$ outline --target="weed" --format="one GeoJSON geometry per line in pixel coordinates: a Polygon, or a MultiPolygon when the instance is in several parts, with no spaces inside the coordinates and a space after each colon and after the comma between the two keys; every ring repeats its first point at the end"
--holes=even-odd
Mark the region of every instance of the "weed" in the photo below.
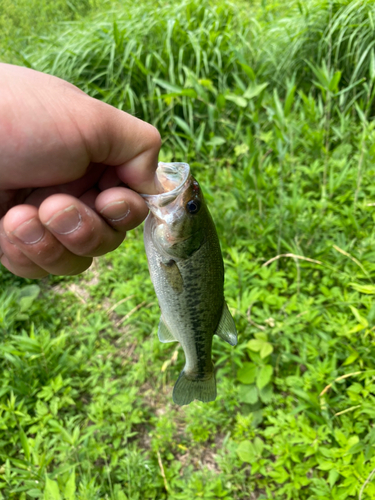
{"type": "Polygon", "coordinates": [[[107,10],[66,25],[44,40],[35,40],[23,54],[29,65],[65,77],[92,95],[155,123],[164,138],[161,160],[188,160],[203,188],[219,232],[226,268],[225,295],[238,327],[239,345],[234,349],[215,337],[213,349],[219,393],[216,402],[179,408],[172,404],[171,390],[184,361],[179,348],[157,342],[158,309],[148,274],[140,229],[135,229],[118,251],[101,258],[81,277],[63,278],[49,277],[36,287],[34,282],[21,280],[0,269],[4,289],[0,309],[0,374],[0,490],[4,498],[151,499],[229,498],[234,499],[321,499],[373,498],[374,442],[374,327],[374,165],[372,2],[292,2],[286,7],[275,2],[256,4],[183,1],[172,4],[150,0],[130,9],[126,2],[115,13],[107,10]]]}

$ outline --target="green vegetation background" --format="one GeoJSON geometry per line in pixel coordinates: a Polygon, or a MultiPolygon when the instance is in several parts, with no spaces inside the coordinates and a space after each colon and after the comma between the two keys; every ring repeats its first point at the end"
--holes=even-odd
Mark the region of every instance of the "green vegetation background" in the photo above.
{"type": "Polygon", "coordinates": [[[159,344],[156,334],[159,312],[148,274],[140,227],[131,233],[119,250],[94,262],[93,268],[80,277],[25,281],[1,270],[0,327],[0,497],[5,499],[92,500],[181,499],[375,499],[375,344],[375,236],[375,133],[374,129],[375,57],[374,1],[323,0],[242,2],[195,0],[129,2],[5,0],[0,5],[0,46],[3,60],[28,66],[66,78],[91,95],[154,123],[163,135],[162,160],[188,161],[202,184],[219,231],[226,268],[226,297],[239,330],[239,344],[235,349],[214,338],[214,360],[217,368],[218,400],[207,405],[196,402],[180,409],[171,402],[171,390],[185,359],[179,346],[159,344]]]}

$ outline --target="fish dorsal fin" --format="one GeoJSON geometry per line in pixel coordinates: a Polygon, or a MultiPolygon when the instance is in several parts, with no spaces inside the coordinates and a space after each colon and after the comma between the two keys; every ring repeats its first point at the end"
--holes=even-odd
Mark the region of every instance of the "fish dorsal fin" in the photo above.
{"type": "Polygon", "coordinates": [[[222,339],[228,343],[233,346],[237,344],[237,333],[235,324],[227,306],[226,302],[224,300],[224,304],[221,318],[219,324],[215,333],[222,339]]]}
{"type": "Polygon", "coordinates": [[[177,341],[168,328],[164,322],[162,317],[161,315],[158,330],[158,337],[160,341],[160,342],[165,343],[177,341]]]}

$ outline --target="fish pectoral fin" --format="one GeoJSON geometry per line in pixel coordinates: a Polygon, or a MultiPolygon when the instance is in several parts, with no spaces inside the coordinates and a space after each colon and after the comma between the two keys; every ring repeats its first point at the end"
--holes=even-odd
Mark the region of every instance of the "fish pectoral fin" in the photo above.
{"type": "Polygon", "coordinates": [[[158,337],[160,341],[160,342],[164,343],[173,342],[177,341],[177,340],[170,331],[164,322],[162,317],[161,315],[158,330],[158,337]]]}
{"type": "Polygon", "coordinates": [[[237,332],[235,324],[233,319],[230,313],[227,305],[224,300],[224,304],[221,318],[219,324],[215,333],[222,339],[228,343],[233,346],[237,344],[237,332]]]}
{"type": "Polygon", "coordinates": [[[215,400],[217,394],[215,376],[213,372],[211,374],[208,378],[202,379],[190,379],[182,370],[173,390],[173,402],[181,406],[189,404],[196,399],[203,402],[210,402],[215,400]]]}
{"type": "Polygon", "coordinates": [[[166,280],[175,292],[180,293],[183,291],[183,279],[180,271],[177,264],[174,260],[170,260],[167,262],[160,262],[160,267],[166,280]]]}

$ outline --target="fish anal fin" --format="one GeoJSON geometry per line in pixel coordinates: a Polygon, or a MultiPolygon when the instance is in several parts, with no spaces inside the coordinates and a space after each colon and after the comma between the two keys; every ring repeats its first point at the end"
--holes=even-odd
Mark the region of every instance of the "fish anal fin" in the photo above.
{"type": "Polygon", "coordinates": [[[222,339],[228,343],[233,346],[237,344],[237,332],[235,324],[233,319],[230,313],[227,305],[224,300],[224,304],[221,318],[219,324],[215,333],[222,339]]]}
{"type": "Polygon", "coordinates": [[[158,330],[158,337],[160,341],[160,342],[164,343],[173,342],[177,341],[177,340],[170,331],[164,322],[162,317],[161,315],[158,330]]]}
{"type": "Polygon", "coordinates": [[[210,402],[215,400],[217,394],[215,376],[213,372],[210,376],[204,379],[192,379],[186,376],[185,372],[182,370],[173,390],[173,402],[181,406],[190,404],[194,400],[196,399],[203,402],[210,402]]]}

